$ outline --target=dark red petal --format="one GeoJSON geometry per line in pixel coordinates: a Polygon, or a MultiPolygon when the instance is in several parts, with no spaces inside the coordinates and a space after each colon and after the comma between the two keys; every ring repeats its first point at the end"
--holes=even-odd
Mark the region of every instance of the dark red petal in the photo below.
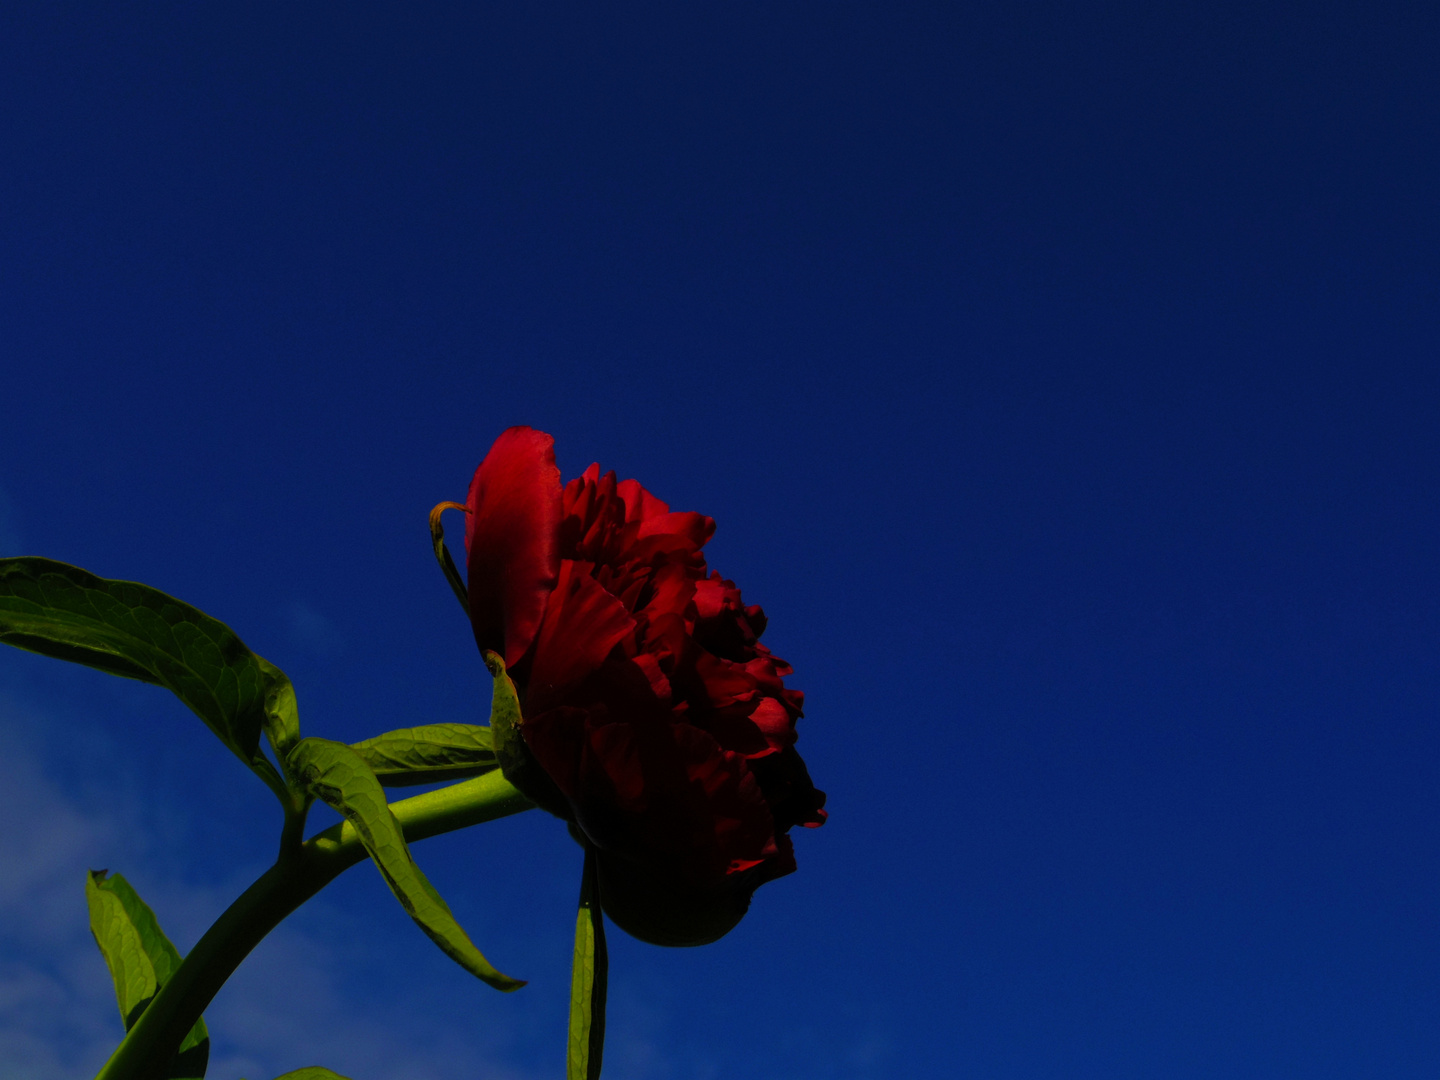
{"type": "Polygon", "coordinates": [[[726,753],[709,735],[685,723],[665,720],[637,701],[624,719],[609,711],[610,722],[596,722],[602,714],[592,711],[587,725],[588,749],[579,777],[578,824],[598,845],[650,863],[695,884],[716,883],[739,864],[753,865],[774,851],[774,822],[762,790],[740,755],[726,753]]]}
{"type": "Polygon", "coordinates": [[[560,528],[562,557],[614,566],[627,561],[626,549],[633,541],[640,525],[627,523],[627,505],[617,492],[618,484],[614,471],[599,474],[599,465],[592,465],[582,476],[566,485],[563,495],[563,516],[560,528]]]}
{"type": "Polygon", "coordinates": [[[475,473],[469,490],[466,540],[470,614],[479,647],[500,653],[508,665],[517,664],[535,638],[559,569],[558,532],[561,507],[560,473],[555,463],[552,436],[528,427],[512,427],[501,434],[475,473]]]}
{"type": "Polygon", "coordinates": [[[646,653],[640,653],[627,661],[643,673],[649,684],[651,692],[659,703],[667,707],[671,706],[672,688],[656,656],[646,653]]]}
{"type": "Polygon", "coordinates": [[[625,503],[626,509],[626,521],[631,522],[644,521],[669,513],[669,506],[646,490],[636,480],[630,479],[618,483],[618,493],[625,503]]]}
{"type": "Polygon", "coordinates": [[[713,619],[720,614],[728,593],[727,583],[720,579],[718,573],[712,573],[711,577],[696,583],[695,599],[698,617],[702,619],[713,619]]]}
{"type": "Polygon", "coordinates": [[[748,765],[760,784],[774,817],[777,830],[782,832],[795,825],[817,827],[825,822],[828,816],[822,808],[826,801],[826,793],[814,787],[804,761],[792,746],[778,753],[750,761],[748,765]]]}
{"type": "Polygon", "coordinates": [[[600,667],[612,649],[633,631],[635,624],[622,603],[602,587],[590,574],[588,564],[563,559],[536,637],[525,701],[527,711],[542,711],[562,703],[565,693],[600,667]]]}
{"type": "Polygon", "coordinates": [[[694,578],[685,565],[673,563],[661,563],[650,576],[648,594],[643,605],[643,611],[646,618],[652,621],[666,615],[673,615],[682,620],[694,594],[694,578]]]}
{"type": "Polygon", "coordinates": [[[643,539],[650,536],[664,534],[679,536],[685,538],[697,549],[705,544],[715,531],[715,522],[711,517],[694,512],[675,512],[646,518],[640,525],[638,536],[643,539]]]}
{"type": "Polygon", "coordinates": [[[792,842],[789,836],[780,832],[776,837],[776,854],[766,861],[761,878],[761,884],[795,872],[797,868],[792,842]]]}
{"type": "Polygon", "coordinates": [[[722,750],[710,735],[688,724],[680,723],[672,726],[672,735],[686,758],[689,779],[704,791],[710,826],[726,873],[760,862],[774,847],[775,823],[759,784],[740,755],[722,750]]]}
{"type": "Polygon", "coordinates": [[[578,769],[585,750],[587,713],[585,709],[562,706],[539,714],[526,717],[521,728],[525,742],[536,759],[566,797],[572,800],[576,797],[578,785],[578,769]]]}
{"type": "Polygon", "coordinates": [[[708,704],[716,708],[722,708],[738,700],[748,699],[757,688],[757,679],[742,667],[700,650],[694,658],[694,671],[700,683],[698,690],[708,704]]]}
{"type": "Polygon", "coordinates": [[[648,729],[632,723],[615,722],[600,724],[592,724],[587,727],[588,753],[585,759],[589,792],[603,792],[608,802],[630,817],[631,828],[643,824],[643,815],[656,800],[656,785],[647,782],[645,771],[645,752],[642,733],[648,729]]]}
{"type": "Polygon", "coordinates": [[[767,697],[760,701],[749,718],[761,731],[770,745],[777,750],[794,743],[796,738],[794,719],[786,708],[776,699],[767,697]]]}
{"type": "Polygon", "coordinates": [[[749,707],[749,703],[737,703],[729,708],[717,711],[711,710],[693,709],[687,713],[687,719],[693,725],[707,732],[726,750],[739,753],[750,761],[776,753],[779,748],[772,744],[744,711],[749,707]]]}

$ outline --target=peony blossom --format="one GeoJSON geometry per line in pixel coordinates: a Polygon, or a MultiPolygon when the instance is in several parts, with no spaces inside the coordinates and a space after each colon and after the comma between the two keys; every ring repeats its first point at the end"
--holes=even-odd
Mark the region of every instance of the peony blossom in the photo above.
{"type": "Polygon", "coordinates": [[[720,937],[740,921],[757,886],[796,869],[789,828],[824,823],[824,794],[814,787],[794,744],[804,696],[782,682],[792,669],[758,641],[767,623],[761,608],[744,604],[737,586],[708,569],[701,549],[714,531],[714,520],[694,512],[675,512],[633,480],[619,481],[595,465],[562,487],[549,434],[518,426],[503,432],[475,473],[467,503],[468,596],[474,631],[479,648],[502,656],[520,694],[523,744],[548,779],[545,790],[526,793],[561,817],[598,852],[602,906],[614,921],[639,939],[670,945],[700,944],[720,937]]]}

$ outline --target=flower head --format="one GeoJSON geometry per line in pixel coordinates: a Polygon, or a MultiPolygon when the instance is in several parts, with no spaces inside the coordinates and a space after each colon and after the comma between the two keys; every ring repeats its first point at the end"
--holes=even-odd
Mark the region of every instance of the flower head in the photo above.
{"type": "Polygon", "coordinates": [[[740,921],[757,886],[796,869],[788,829],[824,823],[824,794],[814,787],[794,744],[804,695],[783,685],[792,669],[758,641],[767,623],[761,608],[744,604],[736,584],[709,570],[701,549],[714,531],[714,520],[694,512],[675,512],[633,480],[619,481],[595,465],[562,488],[550,436],[524,426],[504,431],[474,474],[467,505],[468,593],[478,646],[502,656],[521,695],[523,745],[549,781],[533,798],[562,816],[598,851],[602,905],[613,920],[636,937],[661,944],[698,944],[718,938],[740,921]]]}

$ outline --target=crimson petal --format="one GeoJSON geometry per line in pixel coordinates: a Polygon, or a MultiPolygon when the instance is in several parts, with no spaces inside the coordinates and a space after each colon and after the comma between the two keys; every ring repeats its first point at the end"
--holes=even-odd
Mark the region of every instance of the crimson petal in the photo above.
{"type": "Polygon", "coordinates": [[[635,623],[621,602],[605,590],[589,572],[589,565],[563,559],[554,589],[551,593],[536,638],[525,703],[528,712],[540,712],[560,704],[566,691],[600,668],[611,650],[634,630],[635,623]]]}
{"type": "Polygon", "coordinates": [[[521,660],[539,630],[547,599],[556,582],[559,569],[558,530],[561,513],[560,474],[554,458],[552,437],[528,427],[512,427],[501,434],[475,473],[469,490],[466,540],[469,602],[473,629],[480,648],[500,653],[511,667],[521,660]]]}

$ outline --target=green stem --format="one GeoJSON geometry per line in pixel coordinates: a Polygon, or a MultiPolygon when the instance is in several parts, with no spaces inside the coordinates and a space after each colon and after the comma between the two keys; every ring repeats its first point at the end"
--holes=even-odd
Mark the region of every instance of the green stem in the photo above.
{"type": "MultiPolygon", "coordinates": [[[[279,860],[235,901],[200,939],[126,1036],[96,1080],[163,1080],[183,1039],[215,995],[249,952],[280,922],[342,872],[366,857],[358,835],[347,821],[323,831],[300,846],[282,851],[279,860]]],[[[497,771],[390,805],[409,843],[531,809],[533,805],[497,771]]]]}

